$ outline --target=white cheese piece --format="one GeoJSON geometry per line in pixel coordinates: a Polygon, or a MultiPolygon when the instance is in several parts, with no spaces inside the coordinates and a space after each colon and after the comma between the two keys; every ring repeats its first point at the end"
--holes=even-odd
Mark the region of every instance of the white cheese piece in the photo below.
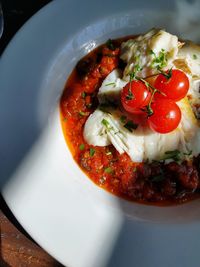
{"type": "Polygon", "coordinates": [[[184,98],[184,99],[180,101],[177,103],[181,109],[182,114],[182,118],[178,128],[181,134],[181,136],[180,141],[181,139],[180,150],[183,152],[188,153],[191,151],[194,156],[197,156],[200,152],[200,127],[199,123],[195,117],[192,109],[187,98],[184,98]]]}
{"type": "Polygon", "coordinates": [[[127,82],[122,80],[121,78],[122,74],[120,70],[119,69],[115,69],[106,77],[102,84],[100,88],[99,87],[98,98],[100,103],[111,102],[115,102],[119,100],[119,95],[122,89],[127,83],[127,82]]]}
{"type": "Polygon", "coordinates": [[[171,34],[163,30],[157,29],[153,29],[147,33],[138,37],[134,39],[131,39],[126,42],[122,43],[121,48],[121,59],[125,61],[127,65],[124,71],[123,79],[128,81],[130,73],[136,71],[138,76],[143,78],[150,75],[157,73],[157,67],[161,67],[163,69],[168,69],[172,66],[172,61],[175,59],[178,52],[178,48],[179,44],[177,36],[171,34]],[[155,58],[159,59],[157,62],[155,58]],[[162,62],[161,66],[159,64],[162,62]]]}
{"type": "Polygon", "coordinates": [[[111,143],[106,132],[104,130],[103,124],[101,123],[102,121],[105,117],[105,113],[97,109],[95,112],[90,115],[86,122],[84,126],[83,135],[88,144],[96,146],[106,146],[110,144],[112,144],[111,143]]]}
{"type": "Polygon", "coordinates": [[[186,41],[182,48],[179,51],[177,57],[177,59],[181,59],[186,61],[185,62],[190,71],[191,76],[195,76],[199,77],[200,75],[200,46],[195,44],[194,43],[190,41],[186,41]]]}
{"type": "Polygon", "coordinates": [[[179,51],[176,59],[173,61],[174,67],[180,69],[186,73],[188,77],[190,82],[190,86],[188,94],[189,99],[196,116],[199,120],[200,116],[200,46],[195,44],[194,43],[190,41],[186,41],[184,45],[179,51]]]}
{"type": "Polygon", "coordinates": [[[112,143],[116,150],[121,154],[125,152],[130,156],[133,161],[138,162],[142,162],[144,158],[144,143],[143,130],[141,126],[131,132],[124,127],[124,123],[121,122],[120,118],[123,114],[118,110],[113,111],[109,111],[113,114],[106,113],[97,109],[92,115],[90,115],[85,125],[83,134],[85,139],[88,144],[99,146],[103,146],[108,145],[112,143]],[[101,122],[104,121],[104,123],[101,122]]]}
{"type": "Polygon", "coordinates": [[[180,140],[180,136],[179,131],[176,130],[170,133],[166,134],[161,134],[151,130],[152,129],[146,129],[144,139],[144,147],[145,155],[144,159],[146,160],[147,159],[151,161],[154,160],[160,160],[165,156],[165,152],[168,151],[172,151],[179,148],[180,140]]]}

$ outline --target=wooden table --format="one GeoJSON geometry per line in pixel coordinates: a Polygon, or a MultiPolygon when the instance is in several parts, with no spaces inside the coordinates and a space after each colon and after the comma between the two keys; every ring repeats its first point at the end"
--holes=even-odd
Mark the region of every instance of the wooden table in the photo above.
{"type": "Polygon", "coordinates": [[[3,267],[63,267],[55,260],[36,244],[31,238],[19,224],[14,217],[7,206],[1,196],[0,199],[1,206],[0,217],[0,232],[1,236],[0,243],[0,266],[3,267]]]}
{"type": "MultiPolygon", "coordinates": [[[[12,214],[1,196],[0,197],[0,242],[0,267],[61,267],[61,265],[50,256],[33,241],[19,224],[16,220],[12,214]]],[[[5,23],[4,32],[1,40],[0,41],[0,55],[10,40],[17,31],[24,23],[27,20],[37,11],[51,0],[0,0],[2,4],[4,15],[5,23]]]]}

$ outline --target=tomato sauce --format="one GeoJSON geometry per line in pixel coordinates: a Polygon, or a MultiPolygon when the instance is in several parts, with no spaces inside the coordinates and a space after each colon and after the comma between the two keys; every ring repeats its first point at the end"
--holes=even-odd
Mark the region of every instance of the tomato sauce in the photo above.
{"type": "Polygon", "coordinates": [[[120,155],[112,145],[105,147],[100,147],[88,145],[84,139],[83,134],[83,127],[88,117],[98,106],[97,94],[102,82],[109,73],[117,67],[123,70],[124,66],[119,57],[121,42],[131,38],[129,36],[100,46],[79,61],[75,68],[68,79],[60,101],[60,107],[62,126],[65,138],[74,159],[91,180],[101,187],[116,195],[132,201],[136,201],[140,203],[162,205],[170,205],[179,204],[191,200],[200,196],[200,157],[195,158],[191,161],[181,163],[173,162],[166,164],[160,162],[146,163],[134,163],[126,153],[120,155]]]}

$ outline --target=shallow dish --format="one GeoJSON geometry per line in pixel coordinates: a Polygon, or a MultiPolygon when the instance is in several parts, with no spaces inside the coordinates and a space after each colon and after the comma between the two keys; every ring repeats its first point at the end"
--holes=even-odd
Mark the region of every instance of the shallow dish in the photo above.
{"type": "Polygon", "coordinates": [[[170,32],[175,33],[182,37],[196,41],[200,40],[198,33],[199,23],[199,7],[197,1],[192,3],[168,1],[168,5],[162,1],[133,1],[125,1],[113,4],[113,1],[68,1],[61,0],[53,2],[37,13],[17,34],[8,46],[1,58],[0,67],[0,110],[1,132],[0,149],[1,161],[0,165],[1,189],[4,197],[15,216],[32,237],[46,250],[66,266],[72,267],[137,266],[198,266],[200,223],[200,209],[199,200],[179,206],[169,207],[153,207],[132,203],[118,198],[102,190],[91,182],[77,166],[67,148],[62,132],[59,115],[59,99],[67,77],[78,60],[98,45],[111,38],[140,33],[154,26],[166,28],[170,32]],[[77,6],[81,13],[77,20],[77,6]]]}

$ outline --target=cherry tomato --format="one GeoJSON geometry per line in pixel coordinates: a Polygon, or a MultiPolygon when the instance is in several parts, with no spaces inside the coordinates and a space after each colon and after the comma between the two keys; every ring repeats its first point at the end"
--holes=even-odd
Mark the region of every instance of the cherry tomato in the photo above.
{"type": "Polygon", "coordinates": [[[153,115],[151,115],[148,119],[148,123],[150,128],[155,131],[161,133],[168,133],[176,129],[178,126],[180,122],[181,118],[181,111],[178,105],[173,101],[169,99],[164,99],[160,98],[162,99],[157,99],[152,103],[151,107],[153,111],[153,115]]]}
{"type": "Polygon", "coordinates": [[[138,114],[143,113],[142,109],[146,106],[147,106],[150,100],[151,96],[151,94],[149,90],[145,84],[142,81],[134,80],[130,82],[122,89],[121,96],[121,102],[125,110],[130,113],[138,114]]]}
{"type": "MultiPolygon", "coordinates": [[[[156,79],[155,82],[154,87],[156,88],[163,93],[169,98],[175,101],[178,101],[185,97],[189,89],[189,82],[188,78],[185,73],[180,70],[176,69],[175,69],[173,70],[172,71],[171,76],[169,79],[162,74],[159,74],[156,79]]],[[[156,98],[163,98],[162,94],[156,94],[156,98]]],[[[167,74],[170,72],[169,71],[165,73],[167,74]]]]}

